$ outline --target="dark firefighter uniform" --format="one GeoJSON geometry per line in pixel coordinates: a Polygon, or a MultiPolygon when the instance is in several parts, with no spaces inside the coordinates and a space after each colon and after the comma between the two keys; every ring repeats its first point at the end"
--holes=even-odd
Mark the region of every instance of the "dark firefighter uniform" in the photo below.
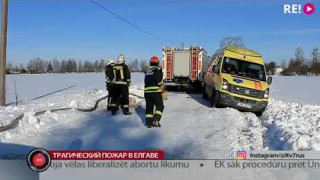
{"type": "Polygon", "coordinates": [[[107,66],[105,66],[106,88],[108,92],[108,102],[107,109],[108,111],[111,110],[111,100],[113,96],[114,98],[114,86],[113,82],[114,76],[113,70],[114,62],[112,63],[111,61],[109,64],[109,61],[107,66]]]}
{"type": "Polygon", "coordinates": [[[123,114],[128,115],[130,115],[129,108],[129,86],[131,82],[131,77],[129,69],[127,65],[123,63],[119,64],[117,64],[113,66],[114,81],[114,95],[111,99],[112,113],[114,115],[118,109],[119,104],[120,104],[123,110],[123,114]]]}
{"type": "Polygon", "coordinates": [[[157,57],[152,57],[150,61],[150,65],[147,69],[145,73],[145,86],[144,91],[145,95],[146,107],[146,123],[149,128],[152,126],[160,127],[160,123],[159,122],[161,118],[164,108],[162,96],[161,94],[162,90],[162,72],[160,68],[158,66],[159,61],[157,57]],[[154,113],[154,105],[156,109],[154,113]]]}

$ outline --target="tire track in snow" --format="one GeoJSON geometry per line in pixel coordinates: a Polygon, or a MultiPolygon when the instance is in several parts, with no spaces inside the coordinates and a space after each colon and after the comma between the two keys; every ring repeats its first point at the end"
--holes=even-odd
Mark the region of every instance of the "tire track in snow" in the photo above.
{"type": "MultiPolygon", "coordinates": [[[[194,134],[195,137],[204,137],[196,141],[201,141],[200,145],[203,153],[206,157],[203,158],[219,158],[224,157],[229,158],[233,156],[235,151],[242,150],[259,150],[263,149],[263,133],[264,129],[261,124],[261,122],[255,114],[240,112],[232,108],[211,108],[208,101],[201,98],[201,95],[197,94],[188,94],[191,104],[189,105],[188,101],[184,102],[184,107],[191,106],[184,111],[189,113],[188,121],[192,122],[197,121],[194,128],[198,130],[194,134]]],[[[180,94],[175,94],[175,98],[184,95],[180,94]]]]}

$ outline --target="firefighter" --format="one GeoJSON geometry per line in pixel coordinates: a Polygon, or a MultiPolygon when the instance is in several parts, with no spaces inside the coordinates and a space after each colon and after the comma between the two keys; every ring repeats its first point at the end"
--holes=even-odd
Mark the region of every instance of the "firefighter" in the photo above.
{"type": "Polygon", "coordinates": [[[107,65],[105,67],[105,72],[106,84],[106,88],[108,92],[108,101],[107,110],[110,111],[111,109],[111,100],[114,95],[113,96],[114,92],[114,89],[113,91],[114,87],[113,80],[114,78],[113,67],[115,63],[113,59],[109,59],[107,62],[107,65]]]}
{"type": "Polygon", "coordinates": [[[153,56],[150,60],[150,65],[147,69],[145,73],[145,86],[144,90],[146,105],[146,124],[148,128],[152,128],[150,126],[161,127],[160,123],[159,122],[161,118],[164,108],[163,101],[161,93],[164,89],[164,87],[162,83],[162,72],[160,68],[158,67],[159,65],[159,59],[155,56],[153,56]],[[155,107],[155,113],[154,110],[154,105],[155,107]]]}
{"type": "Polygon", "coordinates": [[[124,55],[120,54],[118,57],[117,64],[116,63],[113,67],[114,81],[114,95],[111,99],[111,107],[112,115],[115,115],[118,109],[118,108],[120,104],[123,110],[123,114],[127,115],[131,115],[131,113],[129,110],[129,88],[131,81],[131,75],[128,67],[125,63],[125,59],[126,59],[124,55]]]}

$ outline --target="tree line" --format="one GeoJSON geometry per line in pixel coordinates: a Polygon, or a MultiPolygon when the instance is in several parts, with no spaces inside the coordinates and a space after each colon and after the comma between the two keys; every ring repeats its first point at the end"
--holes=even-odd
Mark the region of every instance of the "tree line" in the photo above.
{"type": "MultiPolygon", "coordinates": [[[[77,72],[81,73],[86,72],[104,72],[107,61],[103,59],[94,61],[83,61],[74,59],[60,60],[56,59],[56,58],[49,61],[41,58],[37,57],[28,62],[26,65],[22,64],[18,66],[11,63],[7,64],[7,74],[16,73],[28,73],[32,74],[53,73],[68,73],[77,72]]],[[[135,59],[127,61],[126,63],[132,72],[141,72],[145,70],[147,65],[148,65],[148,61],[135,59]]]]}
{"type": "MultiPolygon", "coordinates": [[[[7,73],[13,72],[28,73],[59,73],[82,72],[103,72],[106,64],[106,60],[86,61],[80,61],[73,59],[63,60],[53,59],[50,61],[45,60],[39,57],[36,57],[27,63],[26,68],[22,63],[18,66],[14,66],[10,63],[8,64],[7,69],[7,73]]],[[[283,69],[282,74],[285,75],[320,75],[320,56],[318,48],[313,48],[310,54],[311,55],[311,59],[306,58],[304,51],[301,47],[297,47],[295,51],[295,57],[289,60],[289,64],[287,61],[283,60],[280,66],[274,61],[265,64],[266,70],[268,74],[275,74],[276,67],[280,67],[283,69]]],[[[229,36],[224,38],[220,42],[220,48],[226,47],[230,45],[241,47],[246,47],[242,37],[238,36],[235,37],[229,36]]],[[[136,59],[127,61],[126,63],[132,72],[144,72],[148,64],[149,64],[147,60],[141,60],[136,59]]]]}
{"type": "MultiPolygon", "coordinates": [[[[313,48],[310,54],[311,55],[310,57],[312,58],[306,58],[304,51],[301,47],[297,47],[295,51],[295,58],[290,59],[288,65],[286,61],[282,61],[281,65],[280,66],[283,68],[282,74],[285,75],[319,75],[320,73],[320,56],[319,49],[317,48],[313,48]]],[[[266,63],[266,69],[269,74],[274,74],[275,68],[279,65],[275,64],[277,63],[273,61],[269,63],[266,63]]]]}

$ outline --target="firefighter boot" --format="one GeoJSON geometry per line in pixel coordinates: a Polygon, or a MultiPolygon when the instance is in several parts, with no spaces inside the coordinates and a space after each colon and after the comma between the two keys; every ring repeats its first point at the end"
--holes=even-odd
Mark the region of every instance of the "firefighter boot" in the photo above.
{"type": "Polygon", "coordinates": [[[153,125],[153,119],[151,118],[146,118],[146,126],[147,128],[151,128],[153,125]]]}
{"type": "Polygon", "coordinates": [[[152,123],[154,127],[161,127],[161,126],[160,122],[159,124],[161,117],[160,115],[156,114],[153,119],[153,123],[152,123]]]}
{"type": "Polygon", "coordinates": [[[112,111],[112,115],[116,115],[116,110],[112,110],[111,113],[112,111]]]}
{"type": "Polygon", "coordinates": [[[125,115],[132,115],[132,113],[128,111],[123,113],[125,115]]]}
{"type": "Polygon", "coordinates": [[[123,114],[126,115],[131,115],[132,114],[129,110],[129,108],[124,108],[123,110],[123,114]]]}
{"type": "Polygon", "coordinates": [[[116,113],[118,109],[116,107],[112,107],[111,110],[112,115],[116,115],[116,113]]]}

